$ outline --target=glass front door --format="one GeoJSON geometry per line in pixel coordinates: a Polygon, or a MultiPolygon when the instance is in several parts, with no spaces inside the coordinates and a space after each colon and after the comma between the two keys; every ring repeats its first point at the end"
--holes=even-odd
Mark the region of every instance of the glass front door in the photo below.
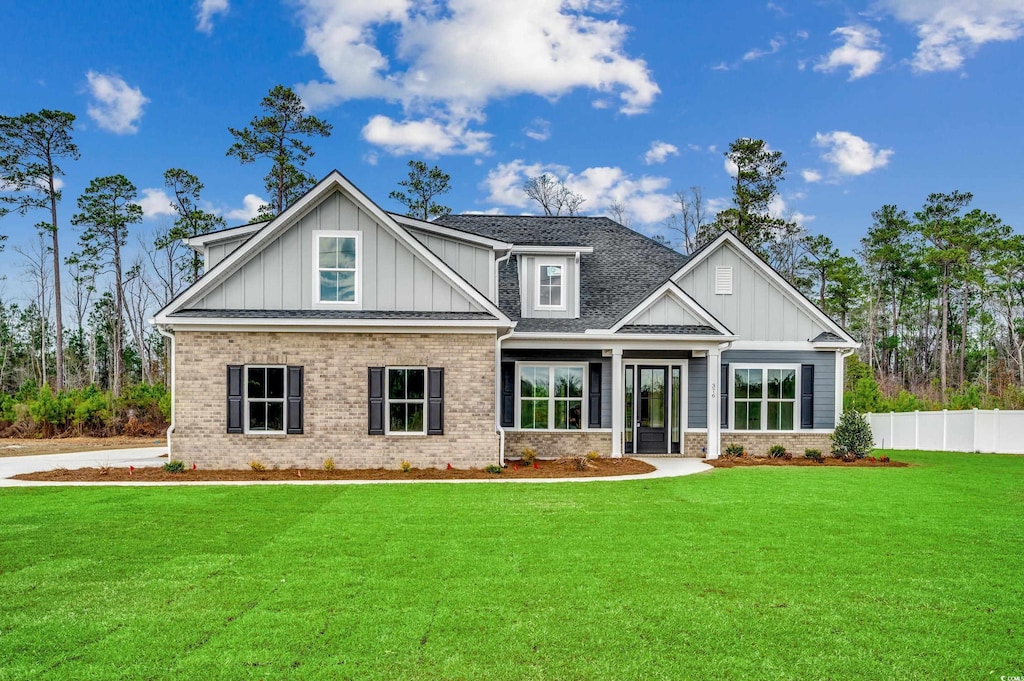
{"type": "Polygon", "coordinates": [[[636,452],[641,453],[668,453],[667,410],[668,403],[667,399],[668,367],[644,367],[640,366],[637,372],[637,419],[636,452]]]}

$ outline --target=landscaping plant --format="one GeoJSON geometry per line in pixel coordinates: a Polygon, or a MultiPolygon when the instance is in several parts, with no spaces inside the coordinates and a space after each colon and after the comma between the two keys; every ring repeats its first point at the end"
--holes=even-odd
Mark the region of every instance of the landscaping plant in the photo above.
{"type": "Polygon", "coordinates": [[[831,437],[832,441],[831,451],[833,455],[846,461],[850,461],[865,457],[870,451],[874,443],[872,432],[866,417],[853,409],[844,410],[836,427],[831,437]]]}

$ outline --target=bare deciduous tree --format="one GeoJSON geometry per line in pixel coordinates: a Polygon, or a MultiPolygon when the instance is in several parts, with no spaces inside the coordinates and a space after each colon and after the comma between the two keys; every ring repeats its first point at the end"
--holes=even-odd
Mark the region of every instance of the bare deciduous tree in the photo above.
{"type": "Polygon", "coordinates": [[[523,186],[523,190],[527,197],[539,204],[544,211],[546,216],[558,216],[562,215],[573,216],[579,215],[579,209],[586,199],[581,195],[570,190],[562,181],[547,174],[538,176],[527,179],[523,186]]]}

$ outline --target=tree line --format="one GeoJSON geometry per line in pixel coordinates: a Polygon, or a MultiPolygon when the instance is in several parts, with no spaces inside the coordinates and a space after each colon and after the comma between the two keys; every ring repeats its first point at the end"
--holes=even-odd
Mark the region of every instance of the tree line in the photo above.
{"type": "MultiPolygon", "coordinates": [[[[960,404],[1017,406],[1024,403],[1024,240],[994,215],[972,207],[972,194],[958,191],[930,194],[916,212],[888,204],[876,210],[856,252],[843,255],[827,236],[809,233],[790,217],[770,212],[788,167],[781,153],[757,139],[739,138],[725,154],[734,170],[730,206],[712,215],[700,186],[676,193],[676,212],[665,221],[662,243],[690,254],[728,228],[863,343],[858,357],[863,364],[848,371],[851,406],[872,409],[960,404]]],[[[69,211],[62,205],[62,176],[81,155],[73,140],[74,114],[44,110],[19,116],[0,116],[0,218],[13,214],[37,219],[37,242],[16,248],[23,260],[28,299],[19,303],[0,298],[0,394],[13,395],[25,386],[51,386],[54,391],[96,389],[109,392],[112,405],[129,385],[165,383],[169,373],[164,339],[147,324],[147,318],[202,275],[202,259],[180,241],[226,227],[225,219],[202,207],[203,182],[188,170],[170,167],[162,176],[174,213],[172,222],[143,231],[137,187],[122,174],[93,178],[69,211]],[[75,227],[75,244],[67,246],[67,226],[75,227]]],[[[332,125],[307,113],[295,92],[277,85],[260,102],[260,112],[244,127],[227,129],[233,141],[225,153],[242,163],[269,162],[264,184],[270,202],[260,208],[256,221],[271,220],[316,183],[304,166],[314,154],[311,139],[330,137],[332,125]]],[[[411,159],[408,174],[389,195],[412,216],[429,221],[452,212],[438,200],[451,189],[448,173],[411,159]]],[[[520,189],[546,215],[580,215],[586,199],[553,176],[528,177],[520,189]]],[[[618,202],[608,209],[612,217],[629,226],[629,208],[618,202]]]]}

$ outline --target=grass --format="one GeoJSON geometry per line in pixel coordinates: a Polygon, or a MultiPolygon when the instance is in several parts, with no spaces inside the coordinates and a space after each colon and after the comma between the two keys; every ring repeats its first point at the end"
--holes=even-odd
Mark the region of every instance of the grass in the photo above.
{"type": "Polygon", "coordinates": [[[898,453],[918,466],[902,469],[769,468],[720,470],[683,479],[579,484],[7,489],[0,491],[0,679],[347,679],[996,678],[1024,673],[1024,456],[898,453]]]}

